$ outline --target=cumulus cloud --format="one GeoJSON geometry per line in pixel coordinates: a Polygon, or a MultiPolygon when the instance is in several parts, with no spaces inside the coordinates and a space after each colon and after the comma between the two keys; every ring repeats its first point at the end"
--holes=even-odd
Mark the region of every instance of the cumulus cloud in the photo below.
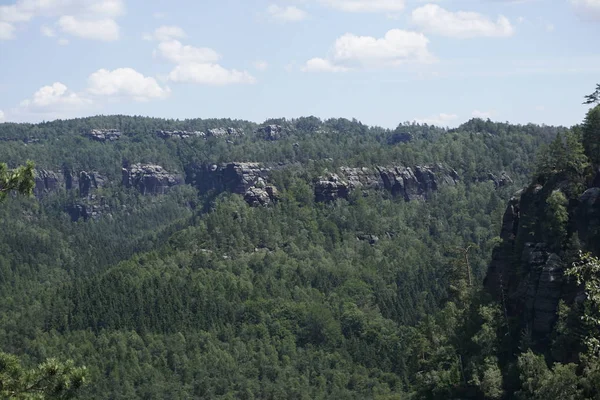
{"type": "Polygon", "coordinates": [[[583,19],[590,20],[600,20],[600,0],[570,0],[570,2],[575,9],[575,10],[583,19]]]}
{"type": "MultiPolygon", "coordinates": [[[[185,32],[177,26],[161,26],[151,35],[145,35],[145,39],[160,41],[154,51],[154,55],[176,65],[166,77],[169,81],[177,83],[190,83],[210,85],[249,84],[255,84],[256,80],[249,72],[225,68],[217,63],[221,59],[221,55],[210,47],[198,47],[186,45],[175,39],[185,37],[185,32]]],[[[266,69],[268,64],[263,61],[255,63],[255,67],[260,70],[266,69]]]]}
{"type": "Polygon", "coordinates": [[[169,74],[168,79],[173,82],[182,83],[191,83],[220,86],[234,84],[252,84],[256,83],[256,79],[246,71],[229,70],[217,64],[201,63],[188,63],[176,66],[169,74]]]}
{"type": "Polygon", "coordinates": [[[169,26],[163,25],[156,29],[153,34],[146,34],[142,37],[146,40],[168,41],[175,39],[181,39],[187,37],[184,31],[181,27],[177,26],[169,26]]]}
{"type": "Polygon", "coordinates": [[[167,97],[170,92],[169,88],[164,88],[159,85],[155,79],[151,77],[147,77],[131,68],[120,68],[112,71],[101,69],[91,74],[88,79],[88,87],[87,91],[91,94],[97,96],[106,96],[118,98],[130,98],[136,101],[147,101],[153,99],[158,99],[167,97]]]}
{"type": "Polygon", "coordinates": [[[358,13],[361,12],[398,12],[403,10],[405,5],[405,0],[319,0],[322,4],[341,11],[358,13]]]}
{"type": "Polygon", "coordinates": [[[19,113],[34,114],[51,114],[69,112],[79,109],[84,106],[91,104],[90,100],[69,90],[67,86],[60,82],[56,82],[51,85],[42,87],[34,93],[31,99],[23,100],[17,110],[19,113]]]}
{"type": "Polygon", "coordinates": [[[176,64],[193,63],[213,63],[219,60],[221,57],[216,51],[210,48],[200,48],[188,45],[184,45],[180,42],[176,40],[170,40],[159,43],[157,50],[155,51],[155,55],[159,55],[166,60],[176,64]]]}
{"type": "Polygon", "coordinates": [[[506,37],[514,35],[514,28],[508,19],[501,15],[494,21],[483,15],[475,12],[468,12],[462,11],[454,12],[448,11],[436,4],[428,4],[414,10],[411,16],[412,22],[427,32],[449,37],[460,38],[487,37],[506,37]]]}
{"type": "Polygon", "coordinates": [[[116,31],[118,36],[118,26],[114,18],[123,15],[125,11],[123,0],[17,0],[14,4],[0,6],[0,28],[0,38],[2,38],[2,29],[7,29],[8,24],[13,28],[9,30],[14,31],[14,24],[29,22],[35,18],[42,17],[50,18],[55,17],[60,17],[56,24],[65,32],[84,38],[103,40],[114,40],[116,31]],[[94,33],[95,29],[101,32],[94,33]]]}
{"type": "Polygon", "coordinates": [[[369,36],[359,36],[349,33],[338,38],[334,44],[327,59],[319,58],[313,58],[306,63],[303,70],[308,71],[319,71],[341,72],[350,68],[361,67],[392,67],[407,63],[429,63],[435,61],[435,57],[429,52],[428,47],[429,40],[422,33],[393,29],[386,33],[382,39],[369,36]]]}
{"type": "Polygon", "coordinates": [[[1,21],[0,21],[0,40],[9,40],[14,38],[16,36],[14,35],[15,27],[11,24],[7,22],[1,21]]]}
{"type": "Polygon", "coordinates": [[[349,70],[349,68],[341,66],[335,65],[328,60],[321,58],[312,58],[306,62],[306,64],[302,67],[302,71],[307,72],[344,72],[349,70]]]}
{"type": "Polygon", "coordinates": [[[80,38],[104,41],[114,41],[119,39],[119,25],[113,20],[108,18],[95,20],[89,19],[82,19],[72,16],[63,16],[58,20],[58,25],[63,32],[80,38]]]}
{"type": "Polygon", "coordinates": [[[40,31],[42,35],[48,37],[52,37],[56,36],[56,34],[53,28],[52,28],[48,26],[44,25],[40,27],[40,31]]]}
{"type": "Polygon", "coordinates": [[[5,121],[5,115],[3,111],[1,109],[0,111],[0,123],[5,121]]]}
{"type": "Polygon", "coordinates": [[[296,22],[301,21],[307,18],[308,14],[304,11],[294,6],[287,6],[283,7],[273,4],[272,4],[267,7],[267,14],[274,20],[280,22],[296,22]]]}
{"type": "Polygon", "coordinates": [[[440,114],[427,117],[419,119],[415,119],[415,122],[421,124],[425,124],[439,126],[443,126],[443,127],[452,125],[458,118],[457,114],[440,113],[440,114]]]}

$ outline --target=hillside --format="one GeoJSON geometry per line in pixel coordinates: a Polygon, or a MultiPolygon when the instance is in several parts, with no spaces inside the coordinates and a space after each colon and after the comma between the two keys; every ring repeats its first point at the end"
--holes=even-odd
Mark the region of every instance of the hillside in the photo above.
{"type": "MultiPolygon", "coordinates": [[[[34,197],[9,196],[0,207],[0,305],[0,348],[32,365],[52,356],[88,367],[90,383],[79,392],[80,398],[296,398],[301,399],[501,398],[501,389],[522,389],[510,366],[524,349],[515,338],[525,331],[530,349],[543,354],[556,328],[553,308],[573,303],[578,285],[556,284],[554,260],[575,261],[571,240],[576,231],[582,241],[577,247],[597,252],[597,185],[590,164],[540,167],[560,140],[578,136],[581,128],[517,125],[473,119],[453,130],[403,123],[392,131],[342,119],[272,119],[261,124],[230,120],[173,120],[120,116],[100,116],[35,124],[0,124],[0,158],[12,168],[31,160],[36,164],[34,197]],[[567,217],[555,224],[544,215],[549,198],[556,198],[557,188],[564,194],[557,202],[567,217]],[[524,251],[536,262],[518,266],[524,251]],[[510,330],[510,344],[501,335],[510,330]]],[[[580,361],[561,355],[560,362],[580,361]]]]}

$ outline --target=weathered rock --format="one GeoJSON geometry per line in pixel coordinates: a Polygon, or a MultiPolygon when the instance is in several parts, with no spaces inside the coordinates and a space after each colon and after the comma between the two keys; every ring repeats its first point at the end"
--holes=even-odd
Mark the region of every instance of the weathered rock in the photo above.
{"type": "Polygon", "coordinates": [[[49,192],[53,192],[65,187],[64,176],[61,174],[53,171],[43,170],[35,170],[34,175],[35,184],[34,189],[34,195],[37,197],[42,197],[49,192]]]}
{"type": "Polygon", "coordinates": [[[179,131],[181,130],[171,131],[157,130],[156,135],[164,139],[184,139],[198,137],[204,137],[207,135],[203,132],[199,131],[179,131]]]}
{"type": "Polygon", "coordinates": [[[122,170],[122,185],[128,188],[133,186],[143,194],[150,194],[154,195],[163,194],[170,188],[181,183],[181,179],[176,174],[172,174],[167,171],[160,165],[144,164],[136,164],[122,170]]]}
{"type": "Polygon", "coordinates": [[[273,141],[281,139],[284,135],[284,131],[283,127],[279,125],[272,124],[261,127],[257,129],[257,133],[261,134],[265,140],[273,141]]]}
{"type": "Polygon", "coordinates": [[[498,188],[504,187],[509,185],[513,183],[512,179],[509,175],[504,172],[503,172],[498,176],[490,172],[484,177],[482,177],[475,179],[478,182],[490,181],[493,182],[495,187],[498,188]]]}
{"type": "MultiPolygon", "coordinates": [[[[527,243],[523,251],[522,263],[528,268],[528,273],[522,281],[522,285],[526,284],[524,317],[534,334],[547,335],[552,331],[553,325],[557,318],[556,311],[562,294],[563,274],[563,262],[557,254],[547,252],[544,244],[527,243]]],[[[519,289],[513,295],[518,305],[521,301],[519,289]]]]}
{"type": "Polygon", "coordinates": [[[216,137],[221,137],[230,136],[234,137],[243,136],[244,134],[242,130],[234,128],[228,127],[230,128],[218,128],[208,129],[206,136],[211,137],[209,136],[216,137]]]}
{"type": "Polygon", "coordinates": [[[362,241],[367,241],[369,244],[374,245],[379,241],[379,237],[375,235],[367,234],[360,234],[357,236],[357,240],[362,241]]]}
{"type": "Polygon", "coordinates": [[[258,206],[266,206],[278,200],[279,196],[278,190],[273,186],[260,187],[254,186],[247,190],[244,196],[244,200],[250,205],[255,207],[258,206]]]}
{"type": "Polygon", "coordinates": [[[366,168],[355,168],[341,167],[339,174],[330,174],[319,179],[315,185],[315,195],[317,201],[330,201],[339,198],[347,198],[349,192],[356,189],[371,190],[384,189],[390,192],[395,196],[403,197],[406,201],[419,200],[424,200],[441,185],[454,185],[459,179],[458,175],[454,170],[436,164],[431,166],[417,166],[413,169],[409,167],[377,167],[373,170],[366,168]]]}
{"type": "Polygon", "coordinates": [[[337,174],[332,173],[320,178],[315,184],[315,200],[318,202],[327,202],[334,201],[340,198],[347,198],[350,191],[350,187],[347,181],[342,180],[337,174]]]}
{"type": "Polygon", "coordinates": [[[79,193],[80,197],[87,197],[91,194],[91,189],[97,189],[100,187],[104,186],[105,178],[95,173],[88,173],[85,171],[81,171],[79,175],[78,183],[79,189],[79,193]]]}
{"type": "Polygon", "coordinates": [[[85,133],[84,135],[89,138],[96,141],[102,142],[119,140],[122,134],[119,130],[115,129],[93,129],[90,131],[85,133]]]}
{"type": "Polygon", "coordinates": [[[593,187],[584,192],[582,196],[580,196],[576,212],[576,224],[579,237],[583,242],[587,243],[590,249],[596,252],[600,252],[600,187],[593,187]]]}

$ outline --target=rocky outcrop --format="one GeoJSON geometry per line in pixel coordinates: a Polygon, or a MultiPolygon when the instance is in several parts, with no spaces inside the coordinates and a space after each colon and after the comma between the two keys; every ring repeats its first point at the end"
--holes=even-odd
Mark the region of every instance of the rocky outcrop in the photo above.
{"type": "Polygon", "coordinates": [[[105,185],[106,179],[102,176],[96,173],[89,173],[85,171],[81,171],[79,175],[78,183],[79,193],[80,197],[89,197],[92,189],[97,189],[105,185]]]}
{"type": "Polygon", "coordinates": [[[259,206],[267,206],[275,202],[279,199],[279,192],[274,186],[270,185],[259,185],[248,188],[244,196],[244,200],[250,205],[254,207],[259,206]]]}
{"type": "Polygon", "coordinates": [[[589,249],[596,253],[600,253],[600,187],[593,187],[584,192],[582,196],[579,199],[579,203],[576,212],[576,222],[579,238],[583,241],[588,244],[589,249]]]}
{"type": "Polygon", "coordinates": [[[490,172],[485,175],[480,177],[474,178],[474,182],[492,182],[497,189],[503,187],[507,186],[513,183],[512,179],[506,172],[502,172],[498,175],[490,172]]]}
{"type": "Polygon", "coordinates": [[[85,221],[92,219],[96,220],[110,212],[111,208],[103,196],[99,198],[93,194],[89,198],[80,200],[79,202],[66,206],[66,211],[71,218],[72,222],[85,221]]]}
{"type": "Polygon", "coordinates": [[[229,163],[200,165],[187,168],[187,182],[198,188],[201,194],[212,193],[230,192],[242,195],[248,204],[255,206],[261,206],[268,205],[274,202],[279,198],[279,194],[277,190],[273,185],[269,184],[269,176],[271,169],[259,163],[241,162],[233,162],[229,163]]]}
{"type": "Polygon", "coordinates": [[[34,177],[35,182],[34,189],[34,195],[39,198],[50,192],[53,192],[65,187],[65,180],[63,174],[52,171],[45,170],[41,170],[35,170],[34,177]]]}
{"type": "Polygon", "coordinates": [[[283,127],[279,125],[271,124],[258,128],[256,132],[264,138],[265,140],[272,141],[278,140],[284,137],[285,132],[283,127]]]}
{"type": "Polygon", "coordinates": [[[325,176],[319,178],[314,184],[315,201],[320,202],[327,202],[334,201],[341,198],[344,199],[348,198],[350,191],[350,187],[348,181],[341,179],[336,173],[330,173],[325,176]]]}
{"type": "Polygon", "coordinates": [[[580,246],[586,251],[591,251],[596,254],[600,254],[600,187],[590,187],[577,199],[571,199],[566,206],[569,218],[564,227],[570,240],[550,246],[546,240],[547,199],[553,192],[569,187],[569,182],[556,179],[543,185],[534,184],[514,195],[509,202],[502,221],[501,235],[502,243],[494,249],[484,284],[487,291],[505,307],[508,317],[513,317],[521,322],[521,328],[527,329],[539,343],[547,342],[557,319],[557,309],[560,299],[570,303],[582,293],[575,283],[564,278],[564,270],[573,260],[571,252],[576,249],[568,246],[580,246]]]}
{"type": "Polygon", "coordinates": [[[359,189],[364,191],[382,189],[389,191],[395,196],[402,197],[407,201],[427,199],[430,194],[438,189],[440,185],[455,185],[459,178],[456,171],[438,164],[428,166],[417,166],[413,168],[400,166],[368,168],[355,168],[341,167],[339,173],[330,173],[318,179],[315,183],[315,195],[316,201],[330,201],[340,198],[347,198],[349,193],[354,190],[359,189]]]}
{"type": "Polygon", "coordinates": [[[187,182],[197,187],[202,194],[210,192],[215,192],[219,193],[225,191],[243,195],[252,187],[259,183],[259,179],[267,182],[270,169],[258,163],[236,162],[220,164],[207,164],[194,166],[187,168],[187,182]]]}
{"type": "Polygon", "coordinates": [[[228,136],[235,137],[243,136],[244,132],[240,129],[228,127],[229,128],[218,128],[208,129],[207,132],[206,136],[209,137],[224,137],[228,136]]]}
{"type": "Polygon", "coordinates": [[[183,131],[179,130],[173,131],[157,130],[156,133],[157,136],[164,139],[185,139],[197,137],[201,137],[202,138],[206,136],[205,132],[197,131],[183,131]]]}
{"type": "Polygon", "coordinates": [[[84,137],[85,136],[92,140],[100,142],[104,142],[108,141],[110,142],[118,140],[121,138],[122,134],[119,130],[115,129],[92,129],[91,131],[84,133],[84,137]]]}
{"type": "Polygon", "coordinates": [[[122,170],[122,185],[128,188],[134,187],[143,194],[148,194],[155,195],[164,194],[170,187],[181,184],[181,180],[179,176],[168,172],[161,165],[145,164],[136,164],[122,170]]]}

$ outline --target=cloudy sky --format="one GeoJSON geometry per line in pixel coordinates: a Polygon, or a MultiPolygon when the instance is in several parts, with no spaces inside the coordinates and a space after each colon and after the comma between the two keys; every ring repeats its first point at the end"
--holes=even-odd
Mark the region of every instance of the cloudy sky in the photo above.
{"type": "Polygon", "coordinates": [[[454,126],[474,116],[518,123],[574,124],[581,120],[586,110],[581,104],[582,96],[592,91],[600,79],[600,0],[168,0],[0,0],[0,121],[22,122],[114,113],[179,118],[228,117],[262,121],[267,118],[308,116],[356,118],[368,124],[392,127],[406,120],[454,126]]]}

